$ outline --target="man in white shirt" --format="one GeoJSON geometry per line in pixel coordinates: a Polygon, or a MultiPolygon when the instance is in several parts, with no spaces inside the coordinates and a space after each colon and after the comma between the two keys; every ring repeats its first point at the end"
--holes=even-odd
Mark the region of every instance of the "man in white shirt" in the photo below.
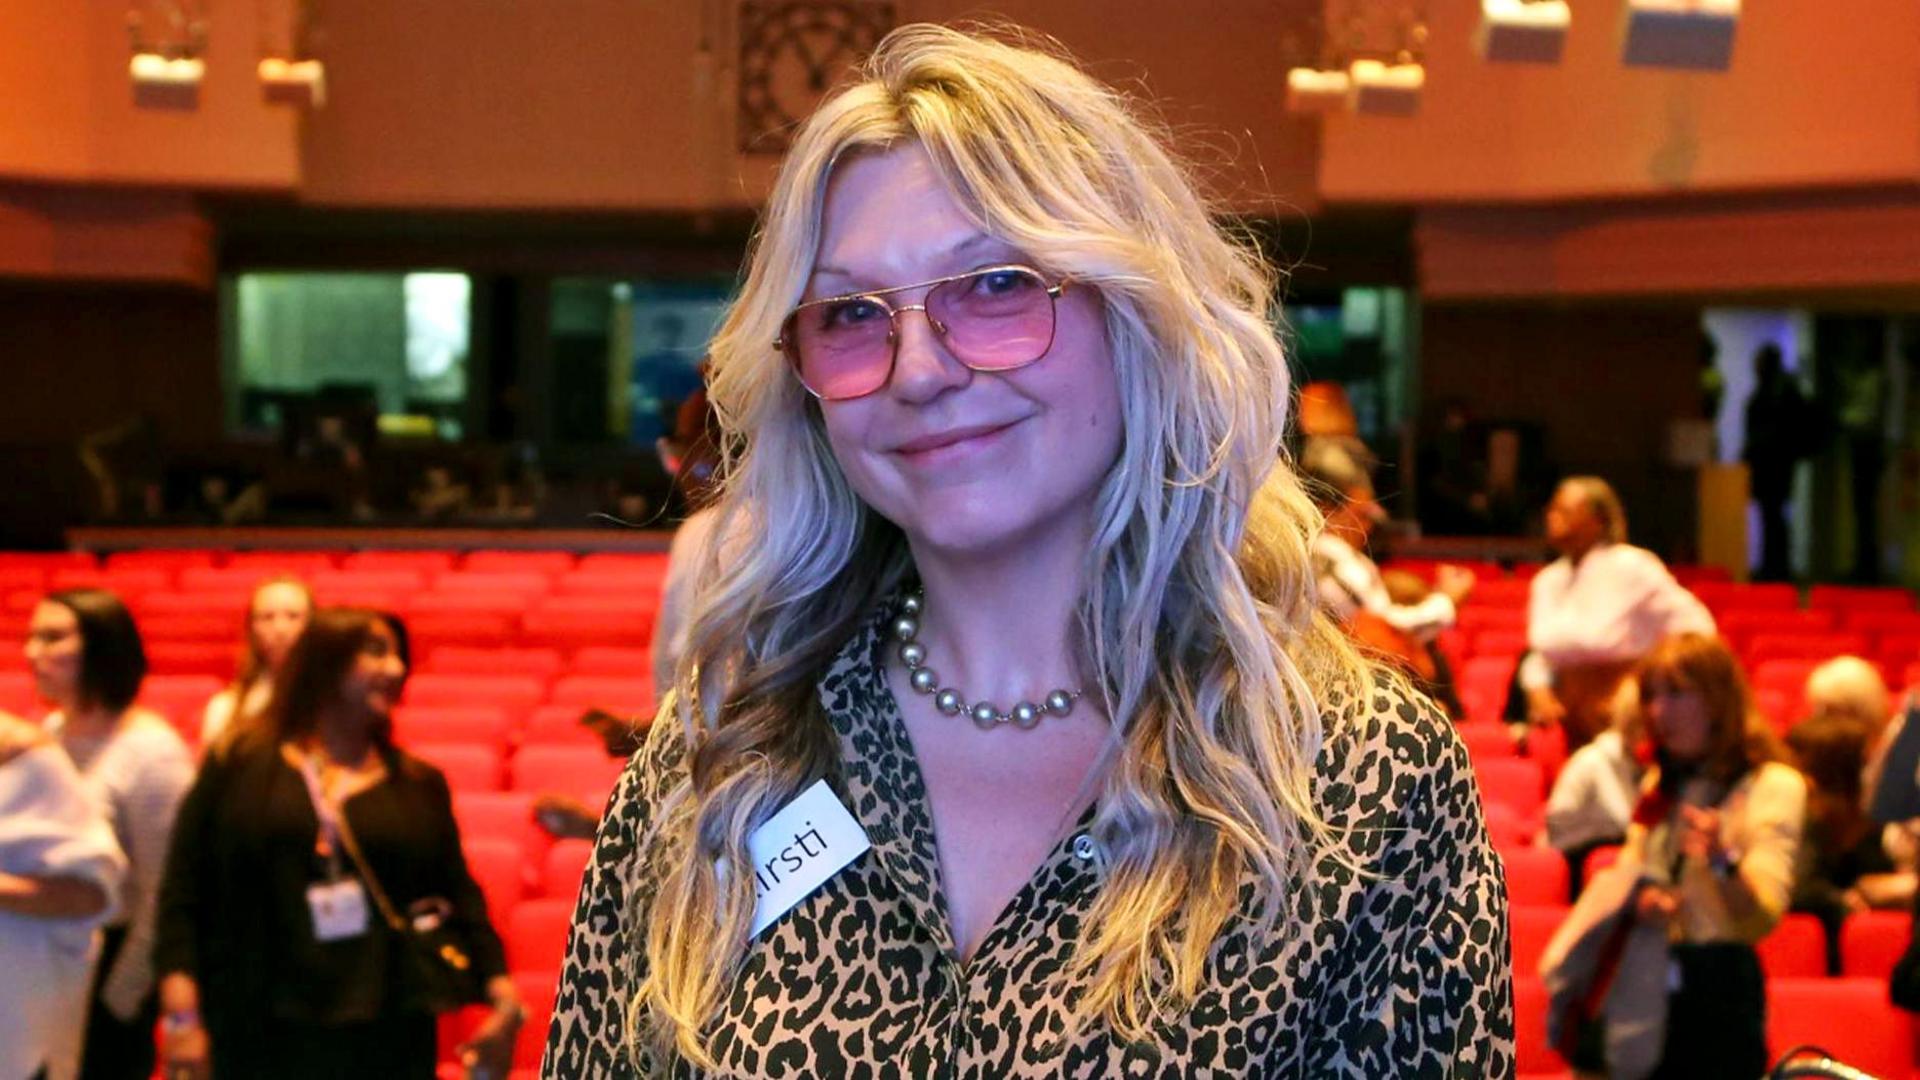
{"type": "Polygon", "coordinates": [[[1666,636],[1687,632],[1714,635],[1717,627],[1705,606],[1675,580],[1656,554],[1627,544],[1626,517],[1615,492],[1598,477],[1573,477],[1562,483],[1546,513],[1547,539],[1561,556],[1531,581],[1528,616],[1528,655],[1521,665],[1520,682],[1528,697],[1529,721],[1538,726],[1561,725],[1569,751],[1579,748],[1608,726],[1607,704],[1636,661],[1666,636]]]}

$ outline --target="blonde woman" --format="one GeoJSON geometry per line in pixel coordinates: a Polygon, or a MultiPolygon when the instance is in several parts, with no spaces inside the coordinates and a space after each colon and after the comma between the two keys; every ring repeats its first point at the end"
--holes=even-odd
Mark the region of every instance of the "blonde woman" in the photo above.
{"type": "Polygon", "coordinates": [[[1429,704],[1365,665],[1317,609],[1307,550],[1318,518],[1290,473],[1265,483],[1280,454],[1288,377],[1269,319],[1274,282],[1256,256],[1221,236],[1187,176],[1119,95],[1042,51],[918,25],[888,36],[855,86],[831,99],[802,129],[778,179],[742,290],[714,344],[712,393],[728,437],[719,552],[708,557],[674,689],[610,806],[580,901],[543,1071],[549,1076],[1511,1075],[1513,1046],[1504,893],[1463,750],[1429,704]]]}
{"type": "Polygon", "coordinates": [[[275,577],[258,585],[250,598],[242,663],[234,681],[213,696],[205,706],[199,742],[202,748],[209,747],[239,719],[259,715],[269,702],[274,677],[309,620],[313,607],[312,593],[304,583],[293,577],[275,577]]]}

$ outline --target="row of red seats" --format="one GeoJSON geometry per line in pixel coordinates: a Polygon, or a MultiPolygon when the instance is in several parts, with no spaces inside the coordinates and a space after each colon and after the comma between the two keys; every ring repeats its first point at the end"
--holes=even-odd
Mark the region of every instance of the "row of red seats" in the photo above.
{"type": "Polygon", "coordinates": [[[658,552],[602,552],[579,554],[559,549],[485,549],[462,552],[444,549],[391,550],[261,550],[239,551],[211,548],[186,549],[142,549],[110,553],[101,558],[87,552],[0,552],[0,575],[37,571],[43,573],[70,569],[127,571],[156,569],[174,571],[202,568],[263,569],[275,572],[315,573],[333,570],[414,570],[429,573],[455,570],[557,573],[639,565],[665,557],[658,552]]]}
{"type": "MultiPolygon", "coordinates": [[[[1767,980],[1767,1035],[1770,1053],[1777,1056],[1802,1045],[1818,1046],[1870,1076],[1900,1078],[1916,1076],[1915,1031],[1912,1017],[1890,1004],[1885,979],[1848,976],[1844,978],[1771,978],[1767,980]]],[[[1517,1074],[1520,1080],[1559,1080],[1572,1076],[1567,1063],[1550,1046],[1547,1036],[1547,992],[1540,978],[1517,972],[1514,982],[1517,1074]]]]}

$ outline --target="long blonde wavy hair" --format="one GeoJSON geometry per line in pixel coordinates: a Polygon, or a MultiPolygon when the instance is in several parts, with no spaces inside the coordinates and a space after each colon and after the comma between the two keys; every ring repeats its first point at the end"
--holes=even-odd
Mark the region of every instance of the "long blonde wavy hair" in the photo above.
{"type": "Polygon", "coordinates": [[[1103,1018],[1121,1038],[1142,1039],[1198,988],[1211,942],[1242,910],[1241,887],[1251,881],[1260,900],[1247,916],[1271,929],[1281,921],[1281,901],[1330,839],[1309,791],[1326,693],[1364,680],[1366,665],[1316,608],[1307,548],[1321,521],[1281,454],[1290,380],[1271,317],[1276,280],[1257,251],[1223,232],[1162,134],[1125,98],[1053,52],[1007,36],[916,24],[890,33],[864,67],[861,80],[829,99],[799,131],[770,198],[741,290],[712,345],[711,395],[726,431],[719,537],[752,537],[751,543],[717,543],[700,575],[695,615],[661,728],[673,724],[688,746],[688,775],[657,808],[658,837],[670,841],[645,925],[645,978],[629,1005],[631,1048],[713,1067],[703,1029],[715,1018],[746,954],[755,890],[744,847],[750,831],[810,783],[837,768],[838,744],[816,697],[816,680],[881,599],[912,573],[905,536],[857,498],[832,457],[818,410],[772,346],[786,313],[804,296],[820,239],[825,188],[838,161],[917,142],[981,229],[1016,246],[1041,267],[1099,290],[1125,415],[1122,451],[1100,489],[1075,622],[1080,651],[1120,747],[1101,787],[1094,830],[1107,851],[1102,888],[1065,978],[1085,984],[1076,1019],[1103,1018]]]}

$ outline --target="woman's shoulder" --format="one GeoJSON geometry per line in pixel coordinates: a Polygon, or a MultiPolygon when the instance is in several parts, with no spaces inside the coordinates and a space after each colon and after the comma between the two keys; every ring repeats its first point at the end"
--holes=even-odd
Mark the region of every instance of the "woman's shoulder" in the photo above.
{"type": "Polygon", "coordinates": [[[1410,687],[1403,678],[1376,671],[1365,685],[1333,689],[1322,697],[1322,743],[1315,762],[1316,795],[1320,810],[1332,827],[1400,823],[1413,813],[1435,813],[1477,798],[1471,767],[1452,723],[1429,698],[1410,687]]]}

